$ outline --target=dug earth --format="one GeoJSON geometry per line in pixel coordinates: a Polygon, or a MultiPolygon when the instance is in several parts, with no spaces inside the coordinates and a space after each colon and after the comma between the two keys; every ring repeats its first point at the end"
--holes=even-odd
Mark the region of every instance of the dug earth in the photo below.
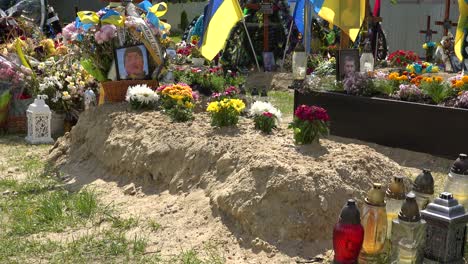
{"type": "Polygon", "coordinates": [[[249,238],[249,243],[242,244],[242,239],[236,239],[240,246],[247,249],[259,247],[260,251],[275,252],[279,255],[307,258],[331,248],[332,229],[338,218],[339,213],[348,198],[356,198],[360,204],[365,194],[374,182],[388,183],[393,176],[404,172],[397,163],[368,146],[321,139],[320,145],[304,146],[294,146],[292,132],[283,125],[271,135],[265,135],[255,130],[252,119],[242,118],[236,128],[217,129],[210,126],[209,116],[205,113],[196,114],[194,121],[187,123],[172,123],[168,117],[159,111],[143,112],[129,111],[126,104],[103,105],[85,112],[71,132],[59,140],[51,151],[49,160],[66,172],[80,168],[81,173],[75,173],[76,180],[89,173],[111,175],[110,180],[136,184],[146,200],[156,204],[163,202],[163,196],[183,197],[201,193],[207,201],[205,209],[215,215],[219,215],[220,223],[226,226],[231,236],[249,238]],[[307,244],[310,250],[304,250],[307,244]]]}

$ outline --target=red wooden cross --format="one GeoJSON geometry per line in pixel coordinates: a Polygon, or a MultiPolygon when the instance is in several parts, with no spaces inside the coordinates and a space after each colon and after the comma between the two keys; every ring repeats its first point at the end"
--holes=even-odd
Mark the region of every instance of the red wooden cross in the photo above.
{"type": "Polygon", "coordinates": [[[436,34],[437,32],[438,31],[433,31],[430,27],[431,25],[430,20],[431,22],[431,18],[429,15],[427,18],[427,26],[426,30],[421,30],[420,33],[425,34],[426,40],[426,42],[428,42],[432,40],[432,34],[436,34]]]}
{"type": "Polygon", "coordinates": [[[457,26],[457,23],[452,22],[450,19],[450,0],[446,0],[445,3],[445,13],[444,20],[442,21],[436,21],[436,23],[434,24],[442,26],[444,29],[444,36],[447,36],[448,32],[449,29],[453,26],[457,26]]]}

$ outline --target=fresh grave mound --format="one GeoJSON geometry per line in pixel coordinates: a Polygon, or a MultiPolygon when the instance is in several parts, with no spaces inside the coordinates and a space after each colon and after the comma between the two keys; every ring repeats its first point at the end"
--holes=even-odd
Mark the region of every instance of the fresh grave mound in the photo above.
{"type": "Polygon", "coordinates": [[[320,141],[320,146],[294,146],[291,131],[283,126],[272,135],[265,135],[255,130],[251,120],[242,117],[237,128],[216,129],[211,127],[209,116],[204,113],[195,115],[195,121],[187,123],[172,123],[162,112],[135,112],[127,110],[127,104],[101,106],[82,114],[78,123],[67,136],[58,141],[50,155],[50,160],[59,164],[78,164],[84,161],[93,162],[119,177],[148,179],[146,188],[168,189],[173,195],[202,188],[211,201],[211,205],[231,221],[238,224],[248,233],[270,242],[293,240],[331,240],[332,229],[342,207],[348,198],[356,198],[360,201],[373,182],[388,183],[393,175],[401,173],[399,165],[367,146],[340,143],[325,139],[320,141]]]}

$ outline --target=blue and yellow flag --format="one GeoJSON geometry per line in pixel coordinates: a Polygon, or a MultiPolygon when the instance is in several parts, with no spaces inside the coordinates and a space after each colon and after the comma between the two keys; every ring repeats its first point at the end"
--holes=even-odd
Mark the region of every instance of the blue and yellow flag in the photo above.
{"type": "Polygon", "coordinates": [[[211,60],[224,48],[227,39],[232,29],[238,21],[242,19],[243,14],[240,6],[238,0],[210,0],[210,1],[205,11],[203,24],[204,28],[203,35],[200,41],[200,49],[201,53],[206,59],[211,60]]]}
{"type": "Polygon", "coordinates": [[[316,13],[331,24],[335,25],[348,34],[351,40],[354,42],[358,34],[361,26],[365,18],[365,12],[366,0],[310,0],[313,8],[316,13]]]}
{"type": "Polygon", "coordinates": [[[462,46],[464,41],[463,36],[464,38],[464,31],[468,26],[468,0],[458,0],[459,10],[459,18],[456,31],[455,42],[454,50],[457,57],[461,62],[463,60],[462,53],[462,46]]]}

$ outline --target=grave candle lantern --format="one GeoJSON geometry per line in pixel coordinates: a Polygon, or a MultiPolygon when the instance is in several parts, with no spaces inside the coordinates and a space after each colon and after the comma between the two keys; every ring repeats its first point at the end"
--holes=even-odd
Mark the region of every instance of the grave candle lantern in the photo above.
{"type": "Polygon", "coordinates": [[[333,232],[333,246],[335,254],[334,257],[334,263],[339,264],[351,264],[356,263],[363,243],[364,234],[364,230],[360,222],[360,213],[354,200],[350,199],[343,208],[340,215],[339,222],[335,226],[333,232]]]}
{"type": "Polygon", "coordinates": [[[426,209],[421,212],[422,218],[427,221],[426,242],[424,253],[425,257],[424,263],[458,263],[462,264],[463,262],[464,244],[466,232],[466,225],[468,222],[468,215],[462,205],[461,206],[451,193],[443,192],[434,202],[429,204],[426,209]]]}
{"type": "Polygon", "coordinates": [[[294,49],[292,57],[292,64],[293,76],[295,80],[305,80],[306,75],[307,71],[307,55],[303,44],[303,40],[301,35],[299,35],[299,39],[295,49],[294,49]]]}
{"type": "Polygon", "coordinates": [[[362,73],[372,72],[374,69],[374,59],[370,45],[369,41],[367,40],[362,54],[360,60],[360,69],[362,73]]]}
{"type": "Polygon", "coordinates": [[[403,180],[405,178],[402,176],[395,176],[389,186],[386,192],[387,201],[386,205],[387,223],[387,238],[390,238],[392,226],[392,220],[397,218],[398,214],[405,199],[405,188],[403,180]]]}
{"type": "Polygon", "coordinates": [[[466,208],[468,208],[468,156],[465,154],[460,154],[457,160],[453,164],[448,175],[447,182],[444,191],[452,193],[455,199],[466,208]]]}
{"type": "Polygon", "coordinates": [[[48,105],[43,101],[48,97],[45,95],[38,95],[32,104],[30,104],[26,112],[28,125],[28,133],[26,139],[26,141],[32,144],[44,144],[53,143],[54,141],[51,136],[51,111],[48,105]]]}
{"type": "Polygon", "coordinates": [[[359,259],[359,263],[375,263],[376,257],[383,251],[386,238],[387,222],[385,203],[384,199],[385,195],[381,188],[383,187],[378,183],[374,183],[372,188],[365,199],[365,203],[363,206],[361,222],[364,228],[364,240],[362,250],[359,259]]]}
{"type": "Polygon", "coordinates": [[[434,180],[432,176],[431,171],[427,169],[423,169],[422,173],[418,175],[413,184],[413,188],[412,190],[416,197],[416,200],[418,204],[418,206],[420,210],[424,210],[429,202],[432,200],[434,192],[434,180]]]}
{"type": "Polygon", "coordinates": [[[398,218],[393,220],[392,223],[391,246],[392,246],[390,258],[390,263],[399,263],[398,260],[400,257],[411,263],[412,260],[415,263],[422,263],[425,238],[426,221],[421,219],[419,210],[414,193],[409,193],[406,197],[406,199],[401,208],[398,218]],[[404,238],[405,244],[410,245],[409,250],[400,251],[401,243],[404,238]],[[411,259],[407,259],[408,258],[403,256],[415,256],[411,259]]]}

